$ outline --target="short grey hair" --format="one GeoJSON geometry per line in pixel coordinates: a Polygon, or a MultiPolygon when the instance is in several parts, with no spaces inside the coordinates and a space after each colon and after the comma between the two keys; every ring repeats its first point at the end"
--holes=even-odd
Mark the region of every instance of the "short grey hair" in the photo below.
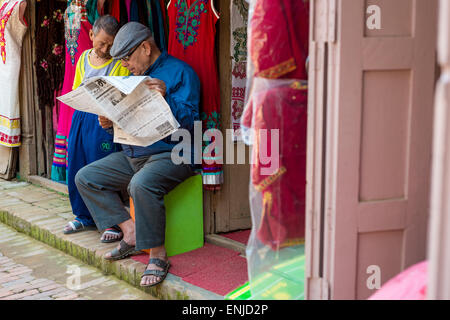
{"type": "Polygon", "coordinates": [[[116,35],[120,28],[119,23],[116,18],[110,15],[103,15],[98,18],[95,22],[93,26],[93,31],[94,35],[96,35],[102,30],[104,30],[108,35],[112,36],[116,36],[116,35]]]}

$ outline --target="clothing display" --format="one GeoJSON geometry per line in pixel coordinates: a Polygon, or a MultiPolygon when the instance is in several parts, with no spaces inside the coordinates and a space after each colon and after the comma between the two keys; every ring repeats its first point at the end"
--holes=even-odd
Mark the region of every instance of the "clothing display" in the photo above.
{"type": "Polygon", "coordinates": [[[287,246],[303,243],[305,228],[306,147],[307,123],[307,74],[305,64],[308,55],[309,1],[283,0],[275,4],[268,0],[254,0],[253,14],[250,20],[250,36],[249,43],[252,75],[251,91],[242,120],[242,126],[253,129],[253,163],[251,169],[252,185],[262,196],[262,207],[254,209],[254,221],[258,221],[257,236],[260,241],[274,250],[287,246]],[[279,149],[279,161],[274,170],[266,168],[260,156],[269,156],[279,149]],[[275,128],[279,133],[279,140],[272,143],[271,136],[275,128]]]}
{"type": "Polygon", "coordinates": [[[257,161],[252,165],[251,176],[252,183],[256,190],[261,193],[263,199],[261,216],[257,223],[259,240],[275,250],[288,246],[304,243],[305,227],[306,158],[307,98],[306,84],[298,81],[284,83],[280,86],[279,80],[269,80],[257,79],[255,85],[267,87],[253,96],[252,100],[254,112],[253,128],[255,132],[255,142],[253,150],[253,159],[261,159],[261,157],[279,155],[279,162],[273,158],[267,165],[262,159],[257,161]],[[278,136],[272,136],[278,132],[278,136]]]}
{"type": "Polygon", "coordinates": [[[36,47],[36,60],[35,65],[37,78],[41,80],[37,84],[39,103],[40,108],[48,107],[52,108],[56,107],[55,98],[55,92],[61,91],[64,79],[64,48],[65,44],[64,29],[64,12],[67,6],[64,2],[53,0],[47,1],[41,1],[37,2],[36,33],[36,42],[42,44],[36,47]]]}
{"type": "MultiPolygon", "coordinates": [[[[71,127],[68,142],[68,170],[67,175],[69,195],[72,211],[78,220],[85,226],[89,226],[95,224],[75,185],[75,176],[81,168],[110,154],[119,150],[119,146],[113,143],[113,135],[104,130],[99,124],[97,115],[76,110],[73,115],[71,127]]],[[[82,54],[77,64],[73,87],[73,90],[77,88],[87,79],[97,76],[129,76],[129,71],[122,66],[121,62],[112,59],[100,66],[93,66],[89,60],[89,55],[92,51],[92,48],[82,54]]]]}
{"type": "MultiPolygon", "coordinates": [[[[168,6],[169,30],[169,54],[170,54],[186,62],[193,67],[200,79],[201,85],[201,119],[203,123],[203,130],[214,129],[220,130],[220,94],[218,72],[216,60],[215,48],[216,23],[219,17],[216,11],[212,0],[172,0],[168,6]]],[[[203,182],[205,187],[209,189],[218,189],[223,182],[223,170],[222,168],[223,158],[220,154],[216,154],[215,150],[208,150],[209,143],[204,143],[203,170],[203,182]]]]}
{"type": "Polygon", "coordinates": [[[21,145],[21,128],[20,117],[19,94],[19,79],[21,63],[21,53],[23,40],[27,27],[21,20],[19,13],[21,4],[25,0],[2,1],[0,9],[0,51],[1,55],[0,68],[0,73],[2,77],[0,81],[0,145],[8,147],[16,147],[21,145]]]}
{"type": "Polygon", "coordinates": [[[232,70],[231,74],[232,80],[231,113],[231,127],[233,130],[233,140],[236,141],[241,140],[240,129],[241,116],[242,116],[246,94],[247,76],[247,35],[248,9],[248,3],[244,0],[233,0],[231,6],[231,44],[232,70]]]}
{"type": "MultiPolygon", "coordinates": [[[[66,50],[65,70],[63,87],[61,93],[63,95],[71,91],[75,74],[76,64],[81,54],[86,50],[92,48],[92,43],[89,37],[89,32],[92,28],[91,24],[88,20],[88,16],[86,8],[87,0],[75,0],[70,2],[64,14],[65,24],[66,50]]],[[[51,171],[51,179],[55,181],[66,183],[67,179],[66,171],[67,167],[67,152],[68,138],[74,110],[68,106],[61,103],[58,121],[58,126],[55,141],[55,149],[53,163],[51,171]]]]}

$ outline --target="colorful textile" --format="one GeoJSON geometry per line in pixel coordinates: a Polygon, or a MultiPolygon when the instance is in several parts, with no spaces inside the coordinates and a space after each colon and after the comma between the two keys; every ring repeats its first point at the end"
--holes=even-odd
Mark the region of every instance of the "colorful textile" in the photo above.
{"type": "MultiPolygon", "coordinates": [[[[83,112],[76,110],[73,115],[71,127],[68,142],[68,170],[67,175],[69,195],[72,210],[76,217],[80,221],[85,225],[94,225],[94,222],[75,185],[75,176],[80,169],[93,162],[101,159],[110,154],[119,150],[120,146],[113,143],[113,135],[102,129],[98,122],[98,116],[90,113],[83,112]]],[[[93,49],[83,52],[77,63],[73,89],[79,87],[83,81],[96,76],[129,76],[129,71],[122,66],[121,62],[112,59],[100,66],[93,66],[89,60],[89,54],[93,49]]]]}
{"type": "Polygon", "coordinates": [[[257,238],[264,244],[275,250],[301,243],[304,239],[305,225],[306,152],[307,118],[307,74],[305,64],[308,55],[309,17],[309,0],[282,0],[275,2],[268,0],[255,0],[253,14],[250,20],[249,47],[253,73],[252,91],[241,120],[242,127],[255,129],[252,137],[254,162],[251,168],[252,186],[263,196],[262,210],[253,210],[257,238]],[[275,165],[271,162],[267,165],[260,159],[265,156],[280,162],[275,165]],[[272,133],[276,133],[274,129],[279,131],[279,139],[272,142],[272,133]],[[278,145],[279,159],[274,159],[273,153],[278,145]],[[263,135],[262,129],[269,130],[263,135]]]}
{"type": "Polygon", "coordinates": [[[0,84],[0,145],[8,147],[16,147],[21,145],[20,109],[19,100],[19,78],[21,63],[22,42],[27,28],[21,21],[19,15],[20,5],[23,0],[13,0],[4,2],[0,9],[0,49],[1,53],[0,70],[1,77],[0,84]]]}
{"type": "Polygon", "coordinates": [[[273,86],[268,85],[269,89],[260,91],[253,99],[255,141],[253,150],[253,159],[257,159],[252,166],[251,173],[252,183],[255,189],[262,194],[263,204],[261,216],[256,225],[258,238],[265,244],[276,250],[289,246],[300,244],[304,242],[305,224],[306,161],[307,113],[307,92],[306,87],[296,86],[294,81],[291,85],[273,86]],[[276,149],[278,144],[279,157],[266,164],[261,161],[261,156],[273,156],[276,149]],[[271,135],[275,133],[274,129],[279,131],[279,139],[271,135]],[[267,132],[262,132],[263,128],[267,132]]]}
{"type": "Polygon", "coordinates": [[[128,20],[129,21],[131,21],[131,4],[132,0],[125,0],[126,12],[127,12],[128,20]]]}
{"type": "Polygon", "coordinates": [[[93,25],[97,19],[100,15],[100,14],[103,10],[103,7],[101,8],[98,7],[98,0],[88,0],[86,4],[86,13],[90,24],[93,25]],[[100,8],[100,13],[99,11],[100,8]]]}
{"type": "Polygon", "coordinates": [[[119,0],[116,0],[112,1],[111,13],[109,13],[113,16],[120,22],[121,19],[120,14],[120,2],[119,0]]]}
{"type": "Polygon", "coordinates": [[[46,106],[53,108],[55,105],[55,91],[61,90],[64,79],[64,47],[65,43],[64,32],[64,12],[66,8],[66,4],[56,0],[50,0],[46,1],[40,1],[36,3],[37,7],[36,28],[36,43],[41,44],[36,47],[36,60],[35,64],[38,88],[39,107],[42,108],[46,106]]]}
{"type": "Polygon", "coordinates": [[[233,0],[231,10],[231,41],[232,71],[232,85],[231,108],[231,124],[233,131],[233,140],[237,141],[241,140],[240,131],[240,120],[243,112],[246,93],[247,77],[247,27],[249,6],[246,0],[233,0]]]}
{"type": "MultiPolygon", "coordinates": [[[[89,37],[89,31],[92,27],[88,20],[87,12],[85,7],[87,0],[74,0],[69,5],[65,12],[66,57],[65,64],[65,71],[63,87],[61,93],[63,95],[71,91],[75,74],[76,62],[82,53],[93,46],[89,37]]],[[[55,181],[66,183],[67,179],[66,171],[67,167],[67,152],[68,138],[73,114],[74,110],[61,102],[59,111],[58,126],[55,141],[55,149],[51,174],[51,179],[55,181]]]]}
{"type": "MultiPolygon", "coordinates": [[[[218,73],[218,69],[216,63],[215,44],[216,26],[219,17],[214,8],[212,0],[172,0],[168,6],[169,28],[169,53],[174,56],[186,62],[193,67],[200,79],[202,88],[201,113],[201,119],[203,123],[203,130],[214,129],[220,130],[220,94],[218,73]]],[[[203,182],[206,189],[219,189],[223,181],[223,171],[222,167],[223,159],[221,153],[217,153],[209,148],[214,139],[209,143],[204,142],[203,171],[203,182]]]]}

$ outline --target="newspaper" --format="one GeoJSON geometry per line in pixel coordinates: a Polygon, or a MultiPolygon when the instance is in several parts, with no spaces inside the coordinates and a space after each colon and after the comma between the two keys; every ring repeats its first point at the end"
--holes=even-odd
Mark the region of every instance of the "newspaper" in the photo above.
{"type": "Polygon", "coordinates": [[[63,103],[77,110],[91,113],[106,117],[113,122],[114,134],[114,142],[139,146],[148,146],[174,133],[181,126],[173,115],[169,106],[164,98],[159,92],[149,89],[144,82],[151,78],[147,76],[136,76],[116,77],[103,76],[90,78],[78,88],[58,98],[63,103]]]}

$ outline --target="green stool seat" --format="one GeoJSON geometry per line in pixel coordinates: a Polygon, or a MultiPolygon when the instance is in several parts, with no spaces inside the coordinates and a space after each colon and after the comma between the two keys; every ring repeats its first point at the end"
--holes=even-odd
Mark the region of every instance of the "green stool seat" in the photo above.
{"type": "MultiPolygon", "coordinates": [[[[203,216],[203,196],[202,175],[196,175],[189,178],[177,186],[177,187],[164,197],[164,202],[166,209],[166,228],[165,245],[167,254],[169,257],[194,250],[203,247],[204,243],[203,216]]],[[[130,215],[134,220],[134,208],[131,200],[130,215]]]]}

